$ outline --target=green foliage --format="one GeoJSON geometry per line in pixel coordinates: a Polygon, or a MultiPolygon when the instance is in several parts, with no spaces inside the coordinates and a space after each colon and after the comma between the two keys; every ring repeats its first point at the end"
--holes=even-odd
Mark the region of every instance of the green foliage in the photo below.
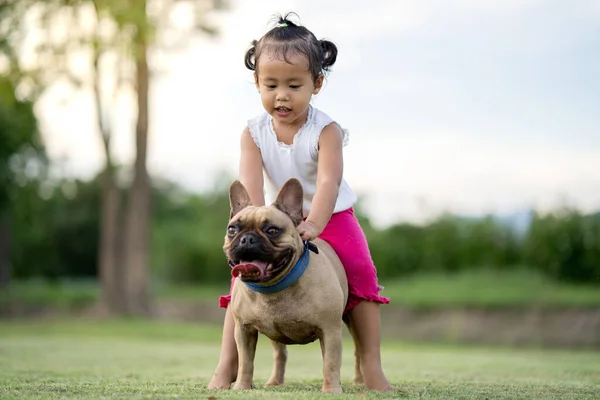
{"type": "Polygon", "coordinates": [[[529,231],[524,244],[524,261],[537,266],[549,275],[559,280],[591,282],[600,285],[600,212],[589,215],[583,215],[575,210],[565,209],[546,215],[535,214],[529,231]]]}
{"type": "MultiPolygon", "coordinates": [[[[97,277],[97,251],[99,230],[100,188],[98,178],[89,181],[71,180],[66,179],[55,182],[33,179],[17,188],[12,206],[11,218],[12,236],[11,261],[14,277],[20,279],[38,277],[50,278],[67,277],[97,277]]],[[[151,261],[153,274],[157,279],[178,282],[222,281],[228,279],[229,273],[222,249],[225,225],[228,219],[229,203],[225,191],[221,190],[218,194],[203,196],[189,194],[169,182],[156,179],[152,189],[153,219],[151,261]]]]}
{"type": "Polygon", "coordinates": [[[490,217],[479,219],[468,219],[450,215],[442,215],[431,223],[423,226],[412,225],[405,223],[394,225],[380,232],[368,233],[373,258],[378,268],[378,275],[384,277],[392,277],[420,272],[439,271],[452,272],[467,268],[477,268],[484,266],[499,268],[520,263],[518,237],[509,226],[502,225],[490,217]]]}
{"type": "Polygon", "coordinates": [[[13,188],[19,175],[27,172],[31,173],[31,167],[28,163],[43,154],[41,143],[37,128],[37,122],[33,110],[33,103],[26,100],[18,100],[15,95],[15,87],[9,79],[0,75],[0,212],[6,207],[13,188]]]}
{"type": "Polygon", "coordinates": [[[17,189],[11,213],[12,237],[11,262],[15,278],[44,277],[48,278],[90,276],[96,276],[96,265],[99,218],[99,188],[96,181],[87,182],[66,180],[52,184],[47,181],[33,180],[17,189]]]}
{"type": "MultiPolygon", "coordinates": [[[[600,285],[600,214],[585,215],[573,210],[544,215],[534,214],[530,229],[519,233],[509,225],[491,217],[477,219],[443,215],[426,225],[397,224],[381,230],[373,228],[358,204],[357,215],[369,240],[372,255],[381,278],[386,280],[423,273],[451,274],[471,270],[502,270],[512,266],[527,265],[554,279],[600,285]]],[[[96,179],[88,182],[63,180],[51,183],[45,180],[32,180],[19,188],[13,205],[13,219],[12,262],[15,275],[20,278],[96,276],[96,254],[98,239],[99,186],[96,179]]],[[[152,190],[153,218],[151,256],[152,277],[155,282],[186,283],[214,283],[227,284],[230,274],[222,249],[229,208],[226,188],[231,179],[227,175],[213,192],[201,195],[191,193],[166,180],[154,179],[152,190]]]]}
{"type": "Polygon", "coordinates": [[[226,192],[222,191],[204,197],[182,194],[178,195],[179,200],[175,201],[164,196],[163,192],[156,191],[154,196],[155,216],[153,228],[152,265],[155,272],[164,279],[174,282],[222,282],[228,279],[230,273],[222,249],[225,233],[225,229],[229,215],[229,200],[226,192]]]}
{"type": "MultiPolygon", "coordinates": [[[[544,215],[534,214],[530,229],[523,233],[516,232],[512,227],[491,217],[477,219],[443,215],[426,225],[397,224],[382,230],[374,229],[358,205],[357,215],[366,233],[379,276],[383,279],[409,276],[418,273],[455,273],[463,270],[504,269],[511,266],[528,265],[554,279],[593,284],[600,284],[600,214],[586,215],[570,210],[544,215]]],[[[99,186],[96,179],[87,182],[63,180],[52,183],[42,179],[33,179],[18,188],[12,205],[13,215],[12,265],[17,278],[96,276],[98,232],[99,186]]],[[[153,217],[151,259],[152,274],[155,282],[188,283],[227,283],[230,275],[222,248],[229,211],[229,202],[226,188],[231,178],[224,177],[220,185],[211,193],[202,195],[192,194],[166,180],[154,179],[152,191],[153,217]]]]}

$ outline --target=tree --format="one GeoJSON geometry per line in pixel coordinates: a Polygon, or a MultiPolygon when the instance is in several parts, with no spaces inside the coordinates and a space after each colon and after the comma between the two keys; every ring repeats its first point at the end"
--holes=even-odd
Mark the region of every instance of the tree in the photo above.
{"type": "MultiPolygon", "coordinates": [[[[149,59],[154,52],[168,49],[167,39],[178,45],[195,30],[214,35],[217,30],[209,24],[211,12],[226,8],[223,0],[50,0],[46,1],[22,0],[7,0],[13,11],[11,25],[16,33],[26,31],[25,21],[44,32],[35,50],[38,60],[43,61],[45,69],[40,75],[45,83],[61,79],[70,83],[74,89],[92,91],[96,107],[96,127],[100,137],[105,158],[102,180],[101,229],[98,260],[103,302],[110,312],[146,315],[151,312],[148,282],[148,262],[150,227],[150,186],[147,166],[150,84],[153,74],[149,59]],[[137,119],[135,132],[136,152],[125,208],[122,213],[115,165],[111,151],[111,143],[115,95],[134,98],[137,105],[137,119]],[[175,12],[187,9],[186,15],[193,17],[184,29],[173,21],[175,12]],[[76,57],[87,60],[88,69],[74,68],[71,62],[76,57]],[[179,40],[172,41],[175,35],[179,40]]],[[[40,64],[32,67],[39,72],[40,64]]]]}
{"type": "Polygon", "coordinates": [[[33,150],[33,157],[41,150],[32,103],[26,100],[20,100],[15,97],[14,85],[6,78],[0,76],[0,287],[8,285],[10,278],[9,253],[9,243],[10,235],[8,210],[13,189],[16,184],[15,179],[15,169],[11,164],[17,155],[25,155],[27,149],[33,150]]]}
{"type": "Polygon", "coordinates": [[[15,85],[8,77],[0,75],[0,287],[8,285],[10,278],[9,251],[10,243],[9,210],[15,191],[19,170],[23,171],[26,163],[35,159],[42,160],[39,156],[43,156],[43,149],[37,127],[37,122],[33,110],[33,103],[27,99],[18,99],[15,94],[15,85]]]}
{"type": "Polygon", "coordinates": [[[10,246],[9,208],[16,183],[16,178],[19,174],[19,168],[31,161],[39,161],[44,162],[44,151],[37,127],[37,121],[33,111],[34,93],[30,91],[17,96],[17,89],[28,77],[21,71],[11,43],[11,4],[0,2],[0,287],[7,286],[10,280],[9,250],[10,246]]]}

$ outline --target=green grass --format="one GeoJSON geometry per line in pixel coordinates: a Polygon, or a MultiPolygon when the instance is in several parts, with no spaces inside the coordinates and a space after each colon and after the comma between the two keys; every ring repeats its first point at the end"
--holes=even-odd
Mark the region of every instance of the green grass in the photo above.
{"type": "MultiPolygon", "coordinates": [[[[382,294],[391,298],[392,304],[416,308],[451,307],[479,307],[483,308],[536,307],[561,308],[570,307],[596,308],[600,306],[600,287],[590,285],[576,285],[553,281],[537,272],[523,269],[508,269],[504,271],[480,270],[466,271],[454,274],[422,274],[400,279],[381,279],[380,283],[386,287],[382,294]]],[[[50,305],[62,308],[71,308],[95,302],[99,296],[98,285],[93,281],[60,281],[52,284],[42,281],[30,281],[28,282],[14,282],[7,292],[0,294],[0,302],[10,302],[31,305],[50,305]]],[[[228,290],[228,281],[218,285],[172,285],[154,284],[153,290],[157,298],[167,299],[216,303],[217,297],[228,290]]]]}
{"type": "Polygon", "coordinates": [[[15,281],[11,282],[7,289],[3,289],[0,293],[0,305],[5,304],[21,304],[29,306],[51,306],[59,308],[71,308],[93,304],[99,299],[99,287],[96,281],[92,280],[66,280],[49,281],[38,279],[24,281],[15,281]]]}
{"type": "MultiPolygon", "coordinates": [[[[178,323],[136,320],[123,321],[49,320],[22,322],[0,321],[0,398],[29,399],[37,398],[64,399],[118,398],[261,399],[335,399],[339,398],[426,399],[597,399],[600,392],[600,353],[587,351],[543,350],[521,350],[506,348],[461,347],[442,345],[416,345],[387,341],[382,346],[384,368],[391,382],[405,391],[385,394],[369,392],[350,384],[352,369],[352,350],[350,341],[344,343],[342,377],[345,394],[341,396],[320,395],[321,377],[321,357],[318,343],[302,346],[290,346],[286,385],[282,387],[241,392],[205,390],[218,358],[220,334],[220,327],[178,323]]],[[[268,378],[271,367],[271,352],[269,343],[261,336],[256,359],[255,383],[260,386],[268,378]]]]}
{"type": "Polygon", "coordinates": [[[554,281],[536,271],[521,269],[502,271],[484,269],[462,272],[454,274],[423,274],[401,280],[395,280],[388,283],[384,281],[385,289],[383,293],[392,298],[395,304],[401,304],[415,308],[428,307],[494,307],[498,308],[519,307],[537,307],[560,308],[571,307],[596,308],[600,306],[600,286],[571,284],[554,281]]]}

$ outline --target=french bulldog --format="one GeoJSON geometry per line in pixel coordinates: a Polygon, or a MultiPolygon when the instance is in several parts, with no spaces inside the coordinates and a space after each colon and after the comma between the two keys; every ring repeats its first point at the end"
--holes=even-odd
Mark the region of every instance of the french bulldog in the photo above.
{"type": "MultiPolygon", "coordinates": [[[[340,374],[342,358],[342,340],[343,314],[348,298],[348,284],[344,269],[334,250],[324,241],[318,238],[311,242],[304,242],[296,228],[303,219],[303,188],[297,179],[292,178],[285,183],[273,204],[260,207],[252,206],[247,190],[238,180],[231,184],[229,193],[231,211],[223,248],[235,279],[232,289],[231,309],[235,322],[235,337],[239,359],[238,374],[233,389],[253,389],[254,360],[259,332],[271,340],[274,353],[274,363],[271,376],[264,386],[283,385],[287,356],[286,345],[301,345],[320,340],[323,360],[323,380],[322,391],[328,393],[342,393],[340,374]]],[[[355,369],[355,382],[360,382],[362,378],[357,355],[355,369]]]]}

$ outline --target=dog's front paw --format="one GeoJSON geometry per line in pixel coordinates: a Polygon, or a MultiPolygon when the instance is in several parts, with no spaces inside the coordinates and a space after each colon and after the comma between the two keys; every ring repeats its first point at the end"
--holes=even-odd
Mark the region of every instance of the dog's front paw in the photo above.
{"type": "Polygon", "coordinates": [[[233,390],[248,390],[256,388],[252,382],[236,382],[233,387],[233,390]]]}

